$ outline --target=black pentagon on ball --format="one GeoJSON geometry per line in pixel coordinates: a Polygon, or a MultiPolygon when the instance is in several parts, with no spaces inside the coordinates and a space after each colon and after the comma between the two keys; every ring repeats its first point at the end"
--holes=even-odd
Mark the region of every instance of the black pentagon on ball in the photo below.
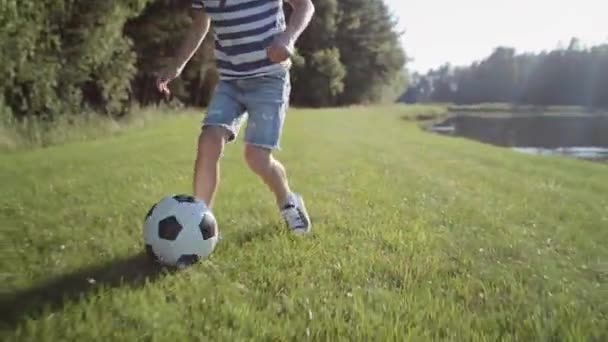
{"type": "Polygon", "coordinates": [[[199,227],[202,234],[204,240],[210,239],[211,238],[215,236],[217,231],[217,223],[213,216],[206,214],[205,214],[201,220],[200,224],[199,222],[199,227]]]}
{"type": "Polygon", "coordinates": [[[180,194],[180,195],[173,196],[173,199],[180,203],[195,203],[196,201],[196,199],[192,196],[180,194]]]}
{"type": "Polygon", "coordinates": [[[200,261],[200,256],[194,254],[192,255],[182,255],[178,260],[176,264],[177,267],[180,268],[194,265],[200,261]]]}
{"type": "Polygon", "coordinates": [[[176,240],[183,227],[178,221],[175,216],[170,216],[160,221],[158,225],[159,231],[158,229],[158,234],[159,238],[172,241],[176,240]]]}

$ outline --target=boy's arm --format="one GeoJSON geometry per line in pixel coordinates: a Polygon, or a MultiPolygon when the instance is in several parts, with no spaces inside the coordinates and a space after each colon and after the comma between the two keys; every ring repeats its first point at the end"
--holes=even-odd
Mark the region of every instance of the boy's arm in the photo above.
{"type": "Polygon", "coordinates": [[[192,16],[192,23],[179,47],[176,51],[175,55],[171,60],[169,64],[159,75],[156,82],[158,90],[165,94],[169,95],[168,83],[179,76],[187,63],[195,53],[208,33],[210,26],[210,20],[204,9],[194,9],[192,16]]]}
{"type": "Polygon", "coordinates": [[[308,25],[315,11],[315,7],[311,0],[284,0],[293,7],[289,22],[286,29],[268,49],[267,52],[269,57],[273,62],[278,63],[285,61],[291,56],[295,43],[299,37],[308,25]]]}

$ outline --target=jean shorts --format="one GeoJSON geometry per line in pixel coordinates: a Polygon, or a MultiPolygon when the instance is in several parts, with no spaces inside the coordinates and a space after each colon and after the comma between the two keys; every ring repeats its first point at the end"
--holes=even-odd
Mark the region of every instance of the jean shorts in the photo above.
{"type": "Polygon", "coordinates": [[[245,143],[269,149],[280,149],[280,140],[290,96],[291,86],[289,70],[283,70],[276,73],[240,79],[228,80],[220,80],[216,86],[205,117],[202,123],[203,127],[214,126],[223,127],[229,131],[228,142],[235,140],[239,132],[241,125],[247,116],[247,125],[244,138],[245,143]]]}

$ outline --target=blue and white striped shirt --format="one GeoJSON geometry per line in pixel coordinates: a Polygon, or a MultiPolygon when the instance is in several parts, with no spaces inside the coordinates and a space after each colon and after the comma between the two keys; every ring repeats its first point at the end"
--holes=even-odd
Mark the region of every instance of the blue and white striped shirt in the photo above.
{"type": "Polygon", "coordinates": [[[221,79],[231,79],[244,78],[274,73],[289,67],[289,62],[278,64],[274,63],[267,57],[266,48],[271,44],[275,37],[285,30],[286,24],[283,9],[283,0],[193,0],[192,7],[196,9],[204,9],[210,18],[215,37],[215,58],[221,79]]]}

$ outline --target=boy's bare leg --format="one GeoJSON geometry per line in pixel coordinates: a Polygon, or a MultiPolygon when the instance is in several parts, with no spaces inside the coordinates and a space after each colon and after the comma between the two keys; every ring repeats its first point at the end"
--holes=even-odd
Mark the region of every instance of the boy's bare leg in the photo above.
{"type": "Polygon", "coordinates": [[[257,174],[273,193],[276,199],[277,205],[281,208],[287,204],[288,196],[291,192],[284,166],[276,159],[272,155],[271,151],[268,149],[248,144],[245,148],[245,160],[252,171],[257,174]]]}
{"type": "Polygon", "coordinates": [[[199,136],[198,143],[197,154],[194,167],[193,188],[193,192],[195,197],[203,201],[211,209],[220,179],[220,165],[219,161],[227,140],[228,133],[223,127],[215,126],[203,127],[199,136]]]}
{"type": "Polygon", "coordinates": [[[285,221],[293,232],[299,234],[304,234],[310,232],[311,228],[310,219],[302,198],[300,195],[291,191],[284,166],[276,159],[272,155],[271,149],[266,148],[250,144],[247,144],[245,150],[245,158],[251,170],[256,173],[274,194],[278,206],[285,221]]]}

